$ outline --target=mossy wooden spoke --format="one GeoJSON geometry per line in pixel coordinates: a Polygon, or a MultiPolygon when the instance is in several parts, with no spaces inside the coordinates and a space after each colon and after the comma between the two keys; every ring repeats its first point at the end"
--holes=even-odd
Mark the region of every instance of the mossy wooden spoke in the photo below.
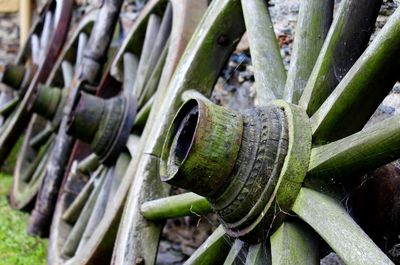
{"type": "Polygon", "coordinates": [[[251,1],[243,0],[241,2],[245,22],[248,35],[251,54],[254,67],[255,83],[257,93],[257,97],[260,105],[264,105],[274,99],[283,97],[284,88],[286,80],[286,73],[280,53],[280,51],[266,2],[262,0],[255,0],[251,1]]]}
{"type": "Polygon", "coordinates": [[[1,106],[0,111],[0,115],[2,116],[6,116],[12,112],[16,107],[20,101],[21,100],[17,97],[15,97],[13,98],[3,105],[1,106]]]}
{"type": "Polygon", "coordinates": [[[300,3],[300,7],[299,16],[297,21],[296,32],[294,39],[293,50],[291,57],[291,61],[284,93],[284,99],[289,102],[297,104],[300,98],[315,64],[324,42],[326,36],[332,22],[333,12],[334,0],[302,0],[300,3]]]}
{"type": "Polygon", "coordinates": [[[90,154],[85,158],[80,161],[77,165],[77,170],[78,170],[82,173],[88,175],[92,172],[96,170],[99,166],[100,165],[99,158],[94,154],[90,154]]]}
{"type": "Polygon", "coordinates": [[[205,198],[194,193],[186,193],[178,195],[172,196],[144,203],[141,208],[141,211],[144,217],[150,220],[161,220],[169,218],[174,218],[186,216],[191,215],[201,215],[212,212],[212,209],[209,203],[205,198]]]}
{"type": "Polygon", "coordinates": [[[81,213],[89,199],[95,187],[95,177],[92,177],[86,184],[82,190],[72,203],[69,206],[65,211],[62,216],[63,220],[71,224],[76,222],[81,213]]]}
{"type": "Polygon", "coordinates": [[[245,265],[272,265],[271,256],[269,244],[260,243],[258,244],[253,244],[249,246],[248,255],[247,253],[246,261],[245,265]]]}
{"type": "Polygon", "coordinates": [[[238,239],[236,239],[233,244],[230,251],[229,252],[223,265],[229,265],[242,264],[245,262],[246,258],[247,251],[246,248],[246,244],[242,241],[238,239]]]}
{"type": "Polygon", "coordinates": [[[316,142],[323,142],[336,140],[346,136],[359,130],[363,127],[375,110],[392,88],[398,78],[398,70],[400,67],[400,61],[396,59],[400,56],[400,9],[397,9],[383,28],[376,37],[368,48],[343,79],[337,87],[318,110],[311,118],[313,130],[313,137],[316,142]]]}
{"type": "Polygon", "coordinates": [[[183,265],[217,265],[222,264],[229,252],[232,244],[229,238],[226,234],[222,226],[219,226],[208,238],[192,255],[183,265]]]}
{"type": "Polygon", "coordinates": [[[147,25],[146,34],[138,66],[135,84],[132,91],[134,94],[138,94],[138,87],[142,87],[145,81],[145,76],[149,67],[148,65],[150,60],[151,53],[160,28],[161,19],[157,15],[153,14],[149,16],[149,21],[147,25]]]}
{"type": "Polygon", "coordinates": [[[313,234],[314,232],[303,224],[292,222],[284,222],[279,228],[271,237],[271,249],[272,263],[273,265],[290,264],[305,264],[309,265],[316,264],[320,264],[317,239],[313,234]]]}
{"type": "Polygon", "coordinates": [[[134,125],[132,130],[135,131],[142,131],[145,126],[150,113],[152,107],[154,102],[155,95],[153,95],[145,104],[140,110],[137,114],[135,120],[134,125]]]}
{"type": "Polygon", "coordinates": [[[66,61],[65,60],[62,64],[62,68],[63,78],[64,85],[65,87],[69,87],[71,84],[73,78],[74,72],[73,66],[70,62],[66,61]]]}
{"type": "MultiPolygon", "coordinates": [[[[164,50],[165,50],[164,56],[166,56],[168,40],[171,32],[172,22],[172,7],[170,3],[168,4],[161,22],[156,38],[155,38],[153,46],[151,50],[150,56],[145,67],[143,77],[142,75],[138,81],[143,81],[141,82],[136,82],[134,89],[137,97],[139,97],[143,94],[147,84],[151,78],[154,71],[158,72],[157,71],[157,62],[159,62],[164,50]]],[[[163,60],[161,58],[161,63],[163,60]]],[[[160,64],[163,65],[164,63],[160,64]]]]}
{"type": "Polygon", "coordinates": [[[168,42],[167,40],[167,44],[164,48],[161,54],[159,54],[159,59],[153,70],[146,83],[146,85],[141,92],[138,99],[138,108],[141,109],[154,94],[156,91],[160,81],[161,76],[165,63],[166,58],[169,50],[168,42]]]}
{"type": "Polygon", "coordinates": [[[101,221],[104,215],[108,201],[113,178],[114,168],[107,168],[106,171],[105,178],[101,186],[101,190],[100,191],[92,212],[90,218],[84,231],[77,250],[78,251],[84,247],[86,243],[90,238],[93,234],[98,225],[101,221]]]}
{"type": "Polygon", "coordinates": [[[106,176],[106,172],[103,168],[97,172],[97,174],[92,178],[96,178],[94,185],[95,185],[94,189],[87,201],[77,220],[69,234],[62,249],[62,254],[68,257],[73,257],[77,250],[80,245],[81,240],[87,227],[95,207],[98,198],[101,190],[102,184],[104,183],[106,176]]]}
{"type": "Polygon", "coordinates": [[[367,46],[372,32],[374,28],[375,21],[382,2],[382,0],[343,0],[340,6],[317,61],[306,86],[300,101],[300,105],[304,107],[309,115],[313,114],[330,94],[360,56],[367,46]]]}
{"type": "Polygon", "coordinates": [[[78,67],[81,65],[83,59],[84,53],[84,51],[87,45],[88,41],[88,35],[84,33],[80,33],[79,35],[78,42],[78,46],[76,54],[75,66],[78,67]]]}
{"type": "Polygon", "coordinates": [[[355,222],[352,218],[338,202],[327,196],[312,190],[303,187],[292,209],[297,214],[317,232],[332,248],[346,264],[353,265],[376,265],[381,264],[383,265],[394,264],[373,242],[355,222]]]}
{"type": "Polygon", "coordinates": [[[400,114],[371,126],[357,133],[337,141],[317,147],[312,149],[308,174],[308,178],[329,178],[341,176],[342,177],[351,177],[357,175],[361,175],[386,164],[396,159],[400,156],[400,114]]]}
{"type": "Polygon", "coordinates": [[[124,85],[123,91],[126,93],[130,92],[134,89],[133,88],[136,78],[138,66],[138,60],[137,56],[132,53],[128,52],[126,52],[123,56],[124,70],[124,74],[123,87],[124,85]]]}

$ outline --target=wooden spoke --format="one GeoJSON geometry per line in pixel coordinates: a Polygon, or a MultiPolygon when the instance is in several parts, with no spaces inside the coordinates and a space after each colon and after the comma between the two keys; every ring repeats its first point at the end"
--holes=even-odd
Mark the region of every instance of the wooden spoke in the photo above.
{"type": "Polygon", "coordinates": [[[17,106],[20,101],[20,99],[18,97],[14,97],[0,108],[0,115],[4,116],[11,113],[17,106]]]}
{"type": "Polygon", "coordinates": [[[86,227],[78,246],[77,252],[79,252],[90,238],[94,232],[104,215],[108,201],[115,167],[111,167],[113,168],[106,169],[106,174],[104,182],[101,185],[101,189],[86,227]]]}
{"type": "Polygon", "coordinates": [[[123,92],[129,92],[133,90],[134,83],[135,83],[138,66],[138,58],[132,53],[127,52],[123,55],[124,71],[124,79],[123,84],[124,88],[123,92]]]}
{"type": "Polygon", "coordinates": [[[70,86],[73,78],[74,72],[74,71],[73,67],[71,63],[65,60],[64,62],[63,60],[61,67],[62,65],[62,72],[63,76],[64,86],[66,88],[70,86]]]}
{"type": "Polygon", "coordinates": [[[144,217],[150,220],[161,220],[169,218],[174,218],[186,216],[191,215],[200,215],[212,212],[212,209],[209,203],[205,198],[194,193],[185,193],[183,194],[177,195],[151,201],[144,203],[141,208],[141,211],[144,217]]]}
{"type": "Polygon", "coordinates": [[[301,98],[300,105],[305,108],[310,116],[314,113],[330,94],[360,56],[367,46],[372,32],[374,28],[375,21],[379,11],[382,0],[344,0],[341,4],[327,37],[312,73],[301,98]]]}
{"type": "Polygon", "coordinates": [[[150,113],[151,109],[153,105],[155,96],[153,95],[140,110],[137,114],[135,120],[133,128],[133,130],[137,131],[141,131],[145,127],[147,119],[150,113]]]}
{"type": "Polygon", "coordinates": [[[151,75],[148,80],[147,79],[146,85],[139,96],[138,101],[138,107],[139,109],[143,107],[149,99],[153,96],[157,89],[160,81],[161,76],[165,63],[165,62],[169,49],[168,45],[166,45],[163,50],[161,54],[159,55],[159,59],[151,75]]]}
{"type": "Polygon", "coordinates": [[[271,254],[270,252],[263,243],[258,243],[260,244],[254,244],[250,245],[247,256],[245,265],[271,265],[271,254]]]}
{"type": "Polygon", "coordinates": [[[267,6],[266,2],[262,0],[249,1],[247,0],[241,0],[244,18],[248,35],[250,48],[254,70],[255,82],[258,100],[260,105],[265,105],[270,101],[277,98],[282,98],[286,79],[286,73],[280,53],[280,51],[267,6]]]}
{"type": "Polygon", "coordinates": [[[151,14],[147,26],[146,34],[139,62],[135,83],[132,92],[136,96],[138,92],[137,87],[142,87],[145,81],[145,77],[148,67],[149,61],[153,47],[159,31],[160,27],[160,18],[153,14],[151,14]]]}
{"type": "Polygon", "coordinates": [[[114,197],[116,194],[120,185],[121,184],[127,168],[129,164],[131,158],[127,153],[123,152],[119,157],[116,163],[112,179],[112,183],[111,184],[109,197],[106,209],[110,208],[114,201],[114,197]]]}
{"type": "Polygon", "coordinates": [[[33,34],[31,38],[31,48],[32,60],[35,65],[39,65],[40,63],[40,42],[39,38],[37,34],[33,34]]]}
{"type": "Polygon", "coordinates": [[[94,171],[98,168],[100,163],[99,160],[98,156],[95,154],[93,153],[91,154],[78,163],[77,168],[80,172],[87,175],[94,171]]]}
{"type": "Polygon", "coordinates": [[[62,216],[63,220],[71,224],[73,224],[76,222],[85,206],[91,196],[92,193],[95,186],[95,178],[91,178],[86,184],[79,194],[71,204],[65,211],[62,216]]]}
{"type": "Polygon", "coordinates": [[[229,252],[231,243],[229,237],[227,237],[225,232],[222,226],[219,226],[197,250],[192,255],[183,265],[211,265],[215,264],[216,265],[221,264],[226,257],[229,252]]]}
{"type": "Polygon", "coordinates": [[[47,51],[48,47],[49,47],[53,29],[53,15],[49,10],[46,14],[44,23],[40,38],[40,53],[39,58],[40,62],[44,61],[47,51]]]}
{"type": "Polygon", "coordinates": [[[62,249],[63,255],[67,257],[72,257],[77,250],[83,235],[95,206],[97,200],[103,183],[106,177],[105,170],[101,170],[96,177],[95,187],[77,220],[73,228],[65,242],[65,244],[62,249]]]}
{"type": "Polygon", "coordinates": [[[56,0],[56,8],[54,14],[55,19],[54,20],[54,25],[58,25],[62,11],[62,8],[63,0],[56,0]]]}
{"type": "Polygon", "coordinates": [[[331,198],[327,196],[303,187],[292,209],[297,214],[315,230],[332,248],[346,264],[353,265],[357,264],[362,265],[393,264],[389,258],[381,251],[356,223],[340,204],[331,198]]]}
{"type": "Polygon", "coordinates": [[[32,149],[37,149],[47,142],[47,141],[52,135],[54,131],[54,128],[49,125],[47,125],[43,130],[30,139],[29,143],[29,147],[34,148],[32,149]]]}
{"type": "Polygon", "coordinates": [[[223,265],[228,265],[243,264],[245,261],[245,254],[246,252],[245,247],[246,247],[244,242],[238,239],[236,239],[233,244],[223,265]]]}
{"type": "Polygon", "coordinates": [[[76,53],[75,67],[79,67],[81,64],[83,59],[84,53],[84,51],[86,47],[88,42],[88,38],[87,34],[86,34],[82,32],[82,33],[79,34],[78,42],[77,55],[76,53]]]}
{"type": "Polygon", "coordinates": [[[312,149],[308,174],[306,178],[331,178],[337,176],[350,176],[361,175],[388,163],[400,157],[400,116],[397,115],[367,128],[362,131],[332,143],[318,147],[312,149]]]}
{"type": "MultiPolygon", "coordinates": [[[[144,75],[136,82],[134,90],[138,99],[143,93],[143,91],[146,87],[148,81],[149,81],[152,74],[157,67],[157,63],[161,57],[164,50],[165,50],[165,57],[168,49],[167,45],[169,37],[171,33],[172,21],[172,7],[170,3],[169,3],[166,9],[156,38],[150,54],[146,65],[143,70],[144,75]]],[[[164,63],[160,64],[164,66],[164,63]]],[[[161,70],[159,70],[159,71],[161,75],[161,70]]]]}
{"type": "Polygon", "coordinates": [[[394,85],[398,78],[398,70],[400,67],[400,61],[397,59],[400,54],[400,9],[397,9],[390,19],[358,61],[354,65],[335,90],[327,99],[318,111],[313,115],[311,119],[313,130],[313,135],[316,142],[323,142],[336,140],[351,134],[361,129],[394,85]]]}
{"type": "Polygon", "coordinates": [[[47,139],[47,140],[38,153],[31,164],[29,164],[28,169],[22,174],[21,179],[25,182],[27,183],[33,180],[34,176],[38,174],[41,171],[40,168],[43,168],[43,164],[47,156],[49,155],[47,151],[49,150],[51,145],[52,145],[52,141],[55,137],[52,137],[47,139]]]}
{"type": "Polygon", "coordinates": [[[272,263],[273,265],[288,264],[304,264],[311,265],[320,263],[319,258],[318,243],[311,230],[306,227],[298,223],[294,223],[284,222],[271,237],[271,249],[272,263]]]}
{"type": "Polygon", "coordinates": [[[302,94],[303,90],[306,85],[324,42],[326,36],[332,22],[333,12],[334,0],[301,0],[299,15],[296,28],[296,33],[294,38],[293,51],[291,57],[291,61],[285,88],[284,99],[289,102],[297,104],[302,94]]]}

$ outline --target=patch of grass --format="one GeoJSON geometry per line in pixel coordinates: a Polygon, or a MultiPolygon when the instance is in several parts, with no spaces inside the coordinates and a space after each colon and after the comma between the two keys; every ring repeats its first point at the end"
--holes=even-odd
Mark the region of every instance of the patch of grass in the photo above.
{"type": "Polygon", "coordinates": [[[8,200],[8,195],[12,182],[12,177],[6,174],[0,173],[0,265],[39,265],[46,264],[46,257],[47,241],[36,237],[29,236],[26,231],[29,215],[10,208],[8,200]]]}

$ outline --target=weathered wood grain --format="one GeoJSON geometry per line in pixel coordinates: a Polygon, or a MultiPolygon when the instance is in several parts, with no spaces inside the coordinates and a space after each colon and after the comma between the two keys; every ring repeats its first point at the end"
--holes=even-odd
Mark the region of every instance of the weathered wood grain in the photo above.
{"type": "Polygon", "coordinates": [[[257,98],[259,105],[266,105],[268,102],[277,98],[282,98],[286,79],[286,71],[283,64],[283,60],[280,54],[280,50],[269,13],[266,2],[262,0],[255,0],[251,1],[243,0],[241,2],[247,33],[248,34],[250,50],[252,58],[252,63],[254,67],[255,85],[256,86],[257,98]]]}
{"type": "Polygon", "coordinates": [[[185,193],[183,194],[177,195],[155,200],[144,203],[141,207],[141,211],[144,217],[150,220],[161,220],[169,218],[174,218],[186,216],[191,215],[199,215],[208,213],[213,211],[207,199],[194,193],[185,193]]]}
{"type": "Polygon", "coordinates": [[[362,128],[390,90],[398,79],[398,69],[400,69],[400,61],[396,59],[400,56],[400,9],[397,9],[364,53],[354,65],[336,88],[314,115],[311,118],[314,142],[324,142],[336,140],[356,132],[362,128]]]}
{"type": "Polygon", "coordinates": [[[307,178],[320,178],[349,177],[361,175],[386,164],[400,157],[400,114],[378,123],[355,134],[334,142],[314,148],[311,150],[310,165],[308,171],[307,178]]]}
{"type": "Polygon", "coordinates": [[[306,226],[299,223],[284,222],[279,228],[270,238],[271,246],[272,264],[275,265],[300,264],[305,264],[309,265],[316,264],[320,264],[318,242],[316,238],[313,234],[314,232],[306,227],[306,226]]]}
{"type": "Polygon", "coordinates": [[[231,243],[224,230],[222,226],[219,226],[208,238],[192,255],[183,265],[216,265],[223,264],[224,259],[225,259],[229,252],[231,243]]]}
{"type": "Polygon", "coordinates": [[[289,102],[297,104],[307,83],[318,57],[329,29],[332,22],[334,1],[332,0],[303,0],[300,4],[299,16],[297,21],[296,32],[294,37],[293,50],[284,93],[284,99],[289,102]]]}
{"type": "Polygon", "coordinates": [[[302,188],[292,210],[297,214],[317,232],[321,236],[346,264],[353,265],[387,265],[394,263],[384,254],[355,222],[342,206],[338,202],[327,196],[312,190],[306,188],[302,188]]]}
{"type": "Polygon", "coordinates": [[[382,0],[344,0],[341,4],[318,58],[299,103],[305,108],[310,116],[314,113],[330,94],[360,56],[367,46],[374,27],[375,22],[382,0]]]}

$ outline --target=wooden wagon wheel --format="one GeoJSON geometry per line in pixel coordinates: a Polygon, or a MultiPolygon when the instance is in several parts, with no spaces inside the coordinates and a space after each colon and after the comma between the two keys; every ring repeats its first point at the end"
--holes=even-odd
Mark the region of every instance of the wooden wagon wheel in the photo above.
{"type": "Polygon", "coordinates": [[[365,1],[343,0],[331,27],[333,1],[302,1],[290,70],[286,76],[265,1],[219,0],[213,1],[190,43],[167,89],[159,93],[142,136],[139,155],[133,158],[126,173],[134,176],[114,250],[113,264],[154,264],[162,219],[216,211],[222,224],[193,255],[185,264],[319,264],[318,237],[322,238],[347,264],[392,264],[389,258],[380,250],[336,200],[327,195],[339,178],[350,178],[381,166],[399,157],[399,116],[394,117],[364,129],[365,124],[398,79],[400,30],[400,10],[396,11],[372,42],[368,43],[382,1],[365,1]],[[259,107],[241,113],[217,106],[206,99],[210,94],[223,65],[246,27],[252,56],[259,107]],[[170,189],[158,180],[159,175],[164,181],[197,193],[191,193],[168,197],[170,189]],[[188,99],[175,115],[182,101],[188,99]]]}
{"type": "Polygon", "coordinates": [[[29,222],[28,233],[43,236],[48,235],[58,192],[73,143],[71,137],[67,136],[62,128],[66,127],[65,115],[71,108],[76,96],[82,89],[95,94],[95,89],[100,80],[103,69],[111,59],[112,53],[108,54],[109,49],[118,20],[122,0],[109,0],[104,2],[96,12],[89,15],[85,24],[77,30],[70,50],[66,50],[64,56],[59,61],[46,85],[41,86],[30,103],[32,111],[38,114],[31,121],[31,127],[26,138],[24,147],[21,151],[16,176],[20,178],[24,176],[25,166],[30,164],[32,177],[39,176],[41,180],[39,184],[32,187],[37,195],[34,208],[29,222]],[[29,154],[32,150],[28,144],[33,142],[38,150],[47,148],[46,151],[39,152],[45,159],[39,158],[31,163],[29,159],[29,154]],[[40,130],[39,134],[34,133],[40,130]]]}
{"type": "Polygon", "coordinates": [[[99,85],[98,98],[84,93],[78,98],[69,117],[68,132],[82,140],[89,143],[94,152],[83,160],[76,144],[70,160],[70,168],[58,200],[53,220],[49,246],[48,264],[109,264],[116,234],[124,203],[132,177],[123,177],[132,156],[136,155],[142,127],[146,122],[149,110],[152,106],[154,91],[168,82],[183,51],[185,46],[207,6],[207,1],[179,1],[153,0],[144,7],[119,51],[107,76],[118,81],[122,91],[116,96],[108,98],[109,90],[117,87],[99,85]],[[135,134],[126,139],[133,127],[135,134]],[[135,118],[136,109],[138,113],[135,118]]]}
{"type": "Polygon", "coordinates": [[[19,138],[28,123],[30,116],[29,102],[37,90],[38,84],[46,81],[58,56],[61,51],[67,36],[73,8],[73,0],[64,0],[60,1],[49,1],[49,3],[43,11],[37,22],[33,25],[27,41],[25,45],[21,50],[17,57],[15,64],[6,65],[2,77],[2,82],[11,87],[14,91],[2,93],[1,105],[0,132],[0,161],[2,164],[19,138]]]}
{"type": "Polygon", "coordinates": [[[37,98],[32,108],[33,115],[27,128],[22,146],[19,151],[16,166],[14,172],[14,181],[10,196],[10,201],[13,208],[29,210],[33,205],[37,193],[43,180],[45,168],[51,152],[54,139],[62,117],[62,113],[67,91],[71,84],[75,72],[77,71],[82,59],[82,55],[94,23],[97,16],[97,12],[92,12],[84,17],[58,59],[45,85],[39,85],[37,98]],[[65,89],[59,89],[55,87],[62,87],[65,89]]]}

